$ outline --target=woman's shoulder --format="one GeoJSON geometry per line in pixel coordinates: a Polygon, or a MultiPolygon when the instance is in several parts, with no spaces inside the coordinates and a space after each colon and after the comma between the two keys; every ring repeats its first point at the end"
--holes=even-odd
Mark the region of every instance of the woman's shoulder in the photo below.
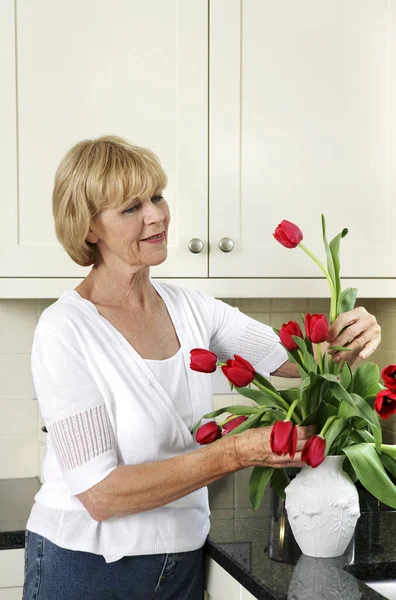
{"type": "Polygon", "coordinates": [[[77,302],[72,290],[65,290],[65,292],[42,312],[35,331],[48,332],[52,332],[66,338],[69,337],[75,325],[83,322],[86,317],[83,307],[77,302]]]}

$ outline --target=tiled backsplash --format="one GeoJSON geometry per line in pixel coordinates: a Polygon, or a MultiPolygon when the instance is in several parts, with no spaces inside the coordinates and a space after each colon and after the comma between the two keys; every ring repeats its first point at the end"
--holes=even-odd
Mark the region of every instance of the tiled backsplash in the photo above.
{"type": "MultiPolygon", "coordinates": [[[[0,474],[0,478],[34,477],[39,475],[40,467],[39,453],[40,449],[39,439],[41,423],[38,405],[32,398],[32,387],[30,365],[30,354],[34,331],[42,311],[54,301],[48,300],[21,300],[0,300],[0,474]]],[[[227,303],[238,307],[245,313],[262,322],[278,327],[284,322],[291,319],[300,319],[302,312],[328,312],[329,301],[324,299],[259,299],[225,299],[227,303]]],[[[381,368],[390,363],[396,363],[396,300],[388,299],[358,301],[375,315],[382,328],[383,340],[380,348],[370,360],[378,363],[381,368]]],[[[231,490],[231,479],[227,478],[227,482],[219,482],[219,491],[222,485],[226,495],[242,494],[242,498],[236,497],[237,505],[248,507],[246,491],[231,490]]],[[[215,395],[216,408],[242,402],[244,400],[240,395],[215,395]]],[[[386,441],[396,442],[396,417],[389,419],[385,424],[386,441]]],[[[288,387],[290,380],[276,379],[275,386],[288,387]]]]}

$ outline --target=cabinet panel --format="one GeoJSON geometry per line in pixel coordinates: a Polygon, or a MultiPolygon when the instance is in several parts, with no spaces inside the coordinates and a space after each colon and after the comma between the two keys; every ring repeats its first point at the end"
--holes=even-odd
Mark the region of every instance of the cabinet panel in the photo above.
{"type": "Polygon", "coordinates": [[[396,277],[396,238],[392,230],[396,215],[395,190],[396,174],[395,45],[396,2],[385,0],[303,0],[297,3],[292,0],[213,0],[211,4],[210,107],[211,138],[210,145],[210,277],[320,277],[320,271],[308,257],[302,257],[300,250],[288,251],[275,242],[271,234],[283,218],[297,223],[303,230],[307,247],[325,260],[321,236],[321,212],[327,217],[329,236],[336,235],[345,226],[351,231],[342,244],[342,276],[347,277],[396,277]],[[224,237],[233,238],[235,248],[229,253],[221,252],[217,243],[224,237]]]}
{"type": "Polygon", "coordinates": [[[169,184],[164,194],[170,205],[172,220],[170,228],[168,261],[153,269],[152,275],[160,277],[207,277],[207,79],[208,17],[206,0],[116,0],[110,3],[103,0],[63,0],[54,3],[49,0],[5,0],[0,6],[0,32],[4,50],[0,59],[4,93],[1,103],[0,122],[2,132],[1,157],[4,174],[0,207],[0,277],[83,277],[90,271],[74,264],[56,240],[53,224],[51,198],[54,174],[59,161],[68,148],[80,140],[109,133],[127,137],[134,143],[151,148],[159,157],[169,177],[169,184]],[[206,248],[199,254],[192,254],[188,248],[189,239],[201,238],[206,248]]]}

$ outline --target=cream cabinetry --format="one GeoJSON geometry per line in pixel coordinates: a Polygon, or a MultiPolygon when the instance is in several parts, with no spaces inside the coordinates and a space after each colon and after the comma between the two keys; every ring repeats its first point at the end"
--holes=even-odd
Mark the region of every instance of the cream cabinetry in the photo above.
{"type": "Polygon", "coordinates": [[[23,591],[24,573],[24,549],[15,549],[13,550],[0,550],[0,600],[21,600],[23,591]]]}
{"type": "Polygon", "coordinates": [[[207,556],[206,559],[206,596],[205,600],[255,600],[255,596],[254,596],[240,584],[214,560],[207,556]]]}
{"type": "Polygon", "coordinates": [[[82,278],[89,272],[72,262],[56,240],[53,224],[51,198],[54,175],[58,162],[67,149],[80,140],[105,134],[123,135],[134,143],[151,148],[159,157],[169,177],[166,195],[172,214],[168,261],[155,269],[154,276],[207,277],[207,229],[208,133],[207,122],[208,102],[208,9],[206,0],[117,0],[110,2],[91,0],[62,0],[55,2],[48,0],[4,0],[0,5],[0,22],[2,90],[0,117],[1,142],[0,149],[2,179],[0,209],[0,278],[82,278]],[[192,238],[201,239],[204,244],[202,252],[195,254],[188,249],[192,238]]]}
{"type": "Polygon", "coordinates": [[[281,0],[130,0],[98,1],[5,0],[0,4],[1,66],[3,89],[0,107],[2,186],[0,206],[0,297],[56,297],[67,287],[75,287],[90,270],[74,265],[55,238],[51,208],[51,191],[56,167],[65,150],[79,140],[107,133],[119,134],[156,151],[170,177],[166,196],[172,212],[168,261],[152,270],[153,276],[220,296],[319,297],[328,295],[327,285],[316,266],[298,250],[289,252],[275,242],[271,234],[282,219],[294,220],[303,230],[307,247],[323,257],[320,214],[326,214],[330,236],[347,226],[351,232],[342,245],[342,274],[345,286],[357,285],[360,297],[394,297],[396,293],[396,237],[392,231],[396,216],[396,159],[395,62],[396,0],[323,0],[281,0]],[[193,238],[204,244],[200,253],[190,251],[193,238]]]}

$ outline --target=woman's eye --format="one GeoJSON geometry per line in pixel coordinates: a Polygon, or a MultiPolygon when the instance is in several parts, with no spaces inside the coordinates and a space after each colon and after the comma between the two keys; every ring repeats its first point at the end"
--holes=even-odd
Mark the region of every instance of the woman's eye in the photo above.
{"type": "Polygon", "coordinates": [[[151,197],[152,202],[161,202],[159,201],[163,200],[163,197],[159,195],[158,195],[151,197]]]}
{"type": "Polygon", "coordinates": [[[124,215],[125,213],[129,214],[136,211],[138,207],[139,206],[133,206],[129,208],[125,210],[124,211],[124,215]]]}

